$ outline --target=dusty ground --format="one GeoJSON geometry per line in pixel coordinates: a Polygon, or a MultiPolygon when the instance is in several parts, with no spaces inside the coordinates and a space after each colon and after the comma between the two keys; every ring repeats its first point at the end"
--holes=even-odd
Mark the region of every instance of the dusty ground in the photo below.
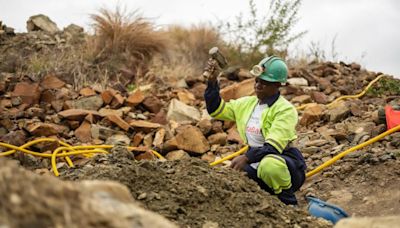
{"type": "Polygon", "coordinates": [[[146,208],[159,213],[184,227],[217,227],[252,227],[329,227],[330,225],[307,215],[306,211],[292,208],[281,203],[278,199],[259,189],[257,185],[239,173],[228,169],[210,168],[206,162],[193,158],[186,160],[162,162],[138,162],[131,159],[123,149],[115,154],[107,156],[98,156],[85,166],[67,170],[62,173],[63,178],[67,180],[115,180],[128,186],[134,198],[140,200],[146,208]]]}
{"type": "Polygon", "coordinates": [[[365,154],[364,157],[356,158],[345,158],[341,164],[332,168],[338,170],[333,176],[330,174],[326,175],[322,174],[317,175],[309,179],[305,184],[300,194],[304,196],[306,194],[311,194],[341,207],[351,216],[387,216],[400,214],[400,170],[395,167],[400,167],[400,160],[391,159],[386,161],[370,161],[365,154]]]}

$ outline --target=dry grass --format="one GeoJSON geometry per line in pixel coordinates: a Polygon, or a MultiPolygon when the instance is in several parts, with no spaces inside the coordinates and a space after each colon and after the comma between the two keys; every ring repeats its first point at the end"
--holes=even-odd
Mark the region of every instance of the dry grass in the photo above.
{"type": "Polygon", "coordinates": [[[201,74],[205,63],[209,57],[208,54],[209,49],[214,46],[221,46],[224,44],[218,32],[215,28],[202,24],[204,25],[194,25],[190,27],[186,27],[175,25],[169,27],[163,32],[168,39],[168,48],[167,53],[154,61],[153,62],[152,67],[153,71],[162,76],[171,79],[179,80],[188,76],[197,76],[201,74]]]}
{"type": "Polygon", "coordinates": [[[122,69],[131,72],[132,76],[141,76],[145,75],[149,63],[155,54],[162,53],[167,49],[166,40],[162,32],[157,31],[154,25],[148,20],[144,18],[136,11],[129,13],[117,6],[114,12],[103,8],[99,10],[98,14],[90,15],[94,22],[93,25],[95,33],[89,45],[93,46],[92,53],[94,57],[95,63],[105,63],[112,69],[117,71],[122,69]]]}

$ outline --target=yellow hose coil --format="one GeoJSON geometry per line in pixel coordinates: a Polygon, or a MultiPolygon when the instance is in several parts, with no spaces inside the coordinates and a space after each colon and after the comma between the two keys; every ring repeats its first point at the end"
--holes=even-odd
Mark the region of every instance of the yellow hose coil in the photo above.
{"type": "MultiPolygon", "coordinates": [[[[65,157],[66,163],[71,167],[75,167],[69,156],[78,155],[83,155],[89,158],[91,154],[98,153],[109,153],[104,149],[110,149],[114,147],[113,145],[92,145],[76,146],[72,146],[62,141],[56,139],[50,138],[39,138],[31,141],[21,146],[16,146],[6,143],[0,142],[0,147],[4,147],[12,150],[0,153],[0,157],[5,156],[11,155],[18,151],[40,157],[50,158],[53,171],[56,176],[60,176],[56,165],[56,158],[61,157],[65,157]],[[62,146],[56,149],[50,154],[41,153],[25,149],[35,144],[42,142],[57,142],[62,146]]],[[[166,160],[163,156],[154,150],[150,150],[155,156],[161,160],[166,160]]],[[[126,147],[130,151],[137,149],[139,147],[126,147]]]]}

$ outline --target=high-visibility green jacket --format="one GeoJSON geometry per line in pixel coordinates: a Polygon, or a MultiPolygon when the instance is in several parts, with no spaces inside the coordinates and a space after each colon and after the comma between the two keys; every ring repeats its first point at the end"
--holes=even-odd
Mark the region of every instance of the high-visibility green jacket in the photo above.
{"type": "MultiPolygon", "coordinates": [[[[297,138],[295,128],[298,121],[298,116],[296,108],[288,101],[284,97],[280,96],[271,106],[264,109],[261,116],[261,121],[262,123],[261,130],[266,142],[271,145],[281,153],[291,141],[297,138]]],[[[211,117],[222,120],[226,120],[235,121],[240,137],[247,143],[245,131],[248,122],[256,105],[258,104],[258,98],[255,96],[248,96],[226,102],[222,99],[217,109],[211,113],[211,117]]]]}

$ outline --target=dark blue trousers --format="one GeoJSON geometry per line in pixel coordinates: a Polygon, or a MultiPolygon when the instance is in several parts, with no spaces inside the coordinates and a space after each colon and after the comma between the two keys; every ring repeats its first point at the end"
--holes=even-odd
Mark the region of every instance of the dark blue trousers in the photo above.
{"type": "MultiPolygon", "coordinates": [[[[284,150],[281,154],[276,154],[285,159],[287,165],[291,176],[291,181],[292,185],[290,189],[282,190],[283,191],[276,196],[285,204],[297,205],[297,201],[296,197],[294,193],[296,191],[301,187],[305,180],[305,175],[306,165],[303,157],[300,151],[297,148],[291,147],[284,150]]],[[[244,169],[247,173],[248,177],[252,179],[257,182],[260,187],[271,194],[275,194],[273,190],[263,181],[257,177],[257,170],[252,167],[248,164],[244,169]]]]}

